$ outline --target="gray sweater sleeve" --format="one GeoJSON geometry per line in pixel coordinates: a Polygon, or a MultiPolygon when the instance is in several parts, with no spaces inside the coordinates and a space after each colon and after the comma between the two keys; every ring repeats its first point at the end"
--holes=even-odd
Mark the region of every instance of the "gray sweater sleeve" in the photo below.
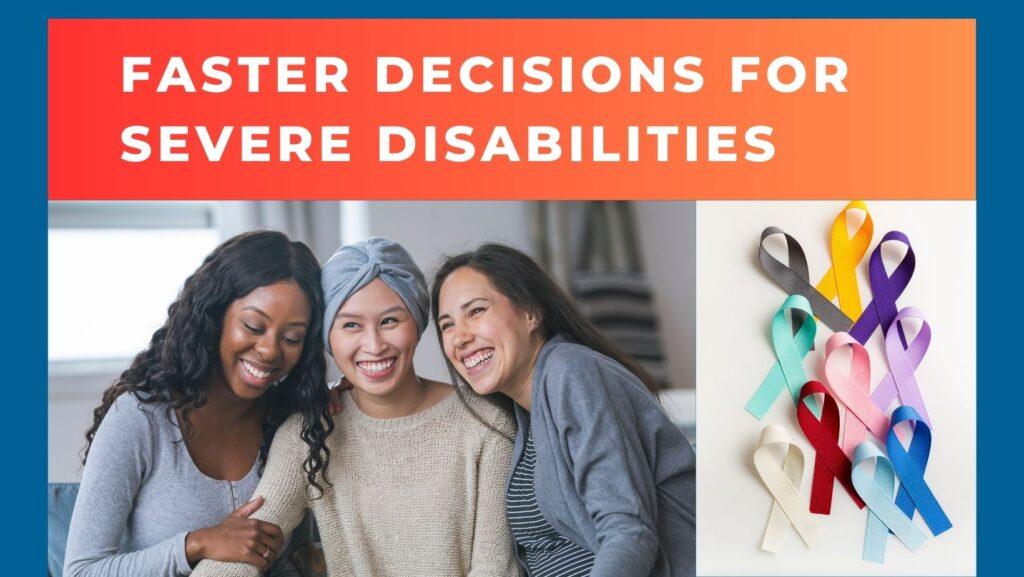
{"type": "Polygon", "coordinates": [[[101,423],[91,447],[71,521],[64,568],[65,577],[180,577],[191,572],[185,553],[185,531],[148,548],[118,555],[118,547],[124,534],[134,501],[152,459],[154,436],[149,417],[136,407],[136,399],[124,394],[111,408],[101,423]]]}
{"type": "Polygon", "coordinates": [[[576,489],[595,524],[598,545],[591,577],[620,577],[624,575],[648,575],[655,565],[659,544],[656,525],[657,495],[654,480],[646,456],[633,399],[623,393],[623,387],[634,386],[626,369],[605,359],[583,358],[567,355],[557,358],[553,355],[544,379],[545,400],[567,451],[576,489]]]}

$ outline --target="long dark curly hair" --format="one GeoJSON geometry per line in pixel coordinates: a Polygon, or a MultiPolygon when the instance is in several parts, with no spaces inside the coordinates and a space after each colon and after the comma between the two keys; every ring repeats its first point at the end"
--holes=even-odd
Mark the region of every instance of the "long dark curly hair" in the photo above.
{"type": "MultiPolygon", "coordinates": [[[[632,358],[600,332],[580,311],[571,297],[530,257],[517,249],[498,243],[485,243],[476,249],[445,258],[435,273],[431,289],[431,307],[433,322],[437,327],[439,311],[439,299],[442,286],[450,274],[463,267],[468,267],[486,276],[497,291],[506,297],[517,307],[538,314],[541,320],[540,330],[543,338],[547,340],[559,334],[567,334],[574,342],[588,347],[618,362],[636,377],[657,398],[658,386],[652,377],[632,358]]],[[[446,365],[456,389],[463,401],[463,387],[472,392],[445,354],[446,365]]],[[[512,401],[501,393],[484,396],[491,402],[508,411],[512,411],[512,401]]],[[[444,347],[442,331],[437,330],[437,338],[442,351],[444,347]]],[[[493,429],[487,422],[474,413],[478,420],[493,429]]]]}
{"type": "Polygon", "coordinates": [[[321,268],[306,244],[291,241],[281,232],[255,231],[238,235],[226,241],[207,256],[202,264],[185,282],[176,300],[170,305],[166,322],[153,335],[149,344],[103,395],[102,402],[94,411],[94,422],[86,434],[83,464],[102,420],[118,397],[130,392],[143,404],[165,403],[169,420],[173,411],[181,409],[183,441],[194,433],[188,418],[190,413],[206,404],[210,376],[220,370],[219,345],[224,317],[230,304],[258,288],[289,280],[297,283],[309,301],[311,316],[300,360],[286,378],[265,393],[268,407],[259,456],[261,475],[275,431],[292,413],[302,414],[301,437],[310,449],[304,465],[309,483],[322,493],[317,477],[326,470],[331,455],[325,440],[335,425],[328,413],[328,390],[326,384],[326,362],[319,340],[325,305],[320,284],[321,268]]]}

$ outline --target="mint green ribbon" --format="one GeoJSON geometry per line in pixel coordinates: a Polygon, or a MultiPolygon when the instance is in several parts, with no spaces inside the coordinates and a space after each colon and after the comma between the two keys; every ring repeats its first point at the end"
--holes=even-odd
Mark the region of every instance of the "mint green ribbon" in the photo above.
{"type": "MultiPolygon", "coordinates": [[[[763,417],[783,389],[788,388],[795,404],[799,402],[801,389],[808,379],[803,366],[803,360],[812,348],[816,332],[816,321],[813,315],[809,301],[802,295],[790,295],[775,314],[771,324],[771,341],[777,360],[754,394],[746,405],[746,410],[759,420],[763,417]],[[787,317],[787,311],[803,311],[804,315],[792,314],[787,317]],[[794,330],[793,322],[800,322],[800,327],[794,330]]],[[[807,397],[804,401],[816,416],[820,416],[820,405],[811,397],[807,397]]]]}

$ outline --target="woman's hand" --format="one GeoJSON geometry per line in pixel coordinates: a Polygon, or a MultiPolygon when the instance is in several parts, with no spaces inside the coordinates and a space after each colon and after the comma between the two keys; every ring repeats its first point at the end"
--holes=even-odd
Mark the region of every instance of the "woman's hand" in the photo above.
{"type": "Polygon", "coordinates": [[[329,390],[329,413],[331,416],[335,416],[342,412],[343,406],[341,397],[342,393],[353,388],[353,386],[347,379],[342,378],[338,385],[329,390]]]}
{"type": "Polygon", "coordinates": [[[265,572],[280,552],[284,542],[283,532],[277,525],[247,518],[262,506],[265,499],[261,496],[252,500],[234,511],[217,526],[200,529],[191,532],[186,536],[185,546],[187,559],[192,566],[204,559],[228,562],[241,562],[256,566],[261,572],[265,572]]]}

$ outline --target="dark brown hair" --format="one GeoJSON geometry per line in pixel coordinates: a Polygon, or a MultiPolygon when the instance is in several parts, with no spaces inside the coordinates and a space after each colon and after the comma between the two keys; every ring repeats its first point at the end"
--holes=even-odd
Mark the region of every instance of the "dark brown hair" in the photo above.
{"type": "Polygon", "coordinates": [[[281,232],[257,231],[238,235],[226,241],[207,256],[202,264],[186,281],[176,300],[169,307],[167,320],[152,336],[148,347],[137,355],[128,369],[104,392],[101,404],[94,411],[94,422],[87,432],[83,464],[102,421],[117,398],[130,392],[143,404],[166,403],[168,420],[173,410],[182,409],[181,431],[185,439],[193,433],[188,418],[190,412],[206,404],[209,378],[219,367],[219,344],[224,316],[229,305],[257,288],[291,280],[299,285],[311,305],[311,321],[299,362],[286,378],[266,392],[269,409],[263,428],[263,437],[260,452],[260,472],[266,462],[271,442],[278,427],[293,413],[302,414],[301,437],[309,449],[304,466],[310,484],[322,492],[316,476],[326,469],[331,454],[325,440],[334,428],[328,412],[328,390],[326,386],[326,363],[320,341],[324,304],[320,282],[320,266],[310,250],[304,243],[292,241],[281,232]]]}
{"type": "MultiPolygon", "coordinates": [[[[450,274],[463,267],[468,267],[486,276],[497,291],[506,297],[515,305],[540,317],[542,337],[547,340],[559,334],[567,335],[574,342],[592,349],[616,361],[638,378],[656,398],[659,388],[653,378],[631,357],[625,353],[598,330],[580,311],[570,296],[530,257],[517,249],[498,243],[485,243],[475,250],[447,257],[435,273],[431,289],[431,311],[435,327],[437,326],[439,297],[442,286],[450,274]]],[[[446,364],[458,392],[461,388],[460,384],[468,387],[446,355],[446,364]]],[[[511,400],[503,394],[487,397],[503,408],[511,410],[511,400]]],[[[440,328],[437,332],[442,351],[444,347],[440,328]]]]}

